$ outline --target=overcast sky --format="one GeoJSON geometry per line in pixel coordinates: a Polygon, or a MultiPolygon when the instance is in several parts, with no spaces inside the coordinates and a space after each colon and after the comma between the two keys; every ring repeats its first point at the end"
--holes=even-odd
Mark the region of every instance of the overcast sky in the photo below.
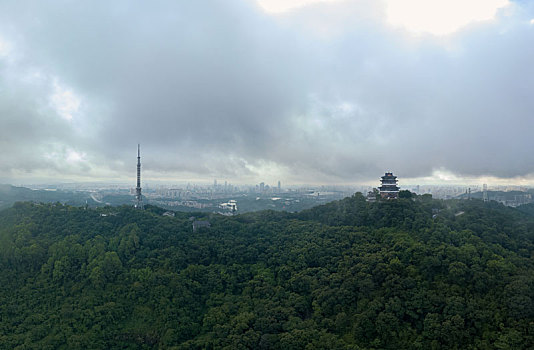
{"type": "Polygon", "coordinates": [[[530,1],[484,0],[334,0],[322,1],[300,0],[93,1],[51,1],[1,0],[0,11],[0,182],[135,181],[136,146],[141,143],[144,179],[170,181],[227,180],[231,182],[335,183],[344,184],[374,181],[386,170],[393,170],[400,178],[425,181],[432,176],[442,182],[474,181],[534,184],[534,7],[530,1]]]}

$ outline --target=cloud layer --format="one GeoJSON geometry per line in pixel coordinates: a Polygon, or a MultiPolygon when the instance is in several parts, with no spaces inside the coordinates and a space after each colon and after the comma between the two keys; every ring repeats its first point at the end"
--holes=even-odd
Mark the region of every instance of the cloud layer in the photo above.
{"type": "Polygon", "coordinates": [[[414,37],[402,29],[389,26],[384,19],[385,3],[370,1],[316,3],[284,14],[270,15],[253,1],[215,1],[131,3],[127,1],[76,3],[71,1],[31,2],[3,2],[0,6],[0,113],[1,177],[51,177],[63,179],[123,179],[131,176],[137,143],[141,143],[148,176],[172,179],[209,179],[215,177],[239,181],[280,178],[288,182],[357,182],[375,178],[388,168],[405,177],[425,177],[437,169],[445,169],[461,176],[524,177],[534,173],[534,138],[530,137],[534,124],[534,45],[533,7],[523,3],[513,3],[492,21],[474,23],[445,38],[430,35],[414,37]]]}

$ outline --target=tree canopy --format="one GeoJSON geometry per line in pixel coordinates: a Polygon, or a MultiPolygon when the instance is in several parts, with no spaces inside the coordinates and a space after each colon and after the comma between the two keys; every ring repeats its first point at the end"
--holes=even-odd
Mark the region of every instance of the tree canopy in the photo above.
{"type": "Polygon", "coordinates": [[[0,347],[12,349],[65,349],[88,348],[132,349],[529,349],[534,343],[534,217],[529,213],[478,200],[442,201],[426,197],[412,196],[394,201],[370,203],[359,193],[351,197],[295,214],[265,211],[229,217],[202,214],[212,225],[193,232],[189,213],[176,213],[175,217],[162,216],[164,210],[150,206],[144,212],[126,206],[87,209],[58,204],[18,203],[0,213],[0,347]]]}

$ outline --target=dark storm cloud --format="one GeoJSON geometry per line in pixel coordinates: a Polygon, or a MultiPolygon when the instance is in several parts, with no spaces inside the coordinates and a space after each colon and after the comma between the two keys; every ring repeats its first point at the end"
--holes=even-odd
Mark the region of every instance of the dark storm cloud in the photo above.
{"type": "Polygon", "coordinates": [[[69,1],[0,3],[0,38],[13,43],[13,54],[0,55],[0,89],[11,93],[0,97],[2,143],[12,151],[1,156],[6,171],[43,171],[50,168],[65,177],[87,173],[93,176],[118,176],[129,172],[136,142],[142,142],[145,169],[168,176],[182,172],[194,176],[245,178],[256,177],[259,170],[273,167],[293,181],[354,181],[373,178],[387,168],[411,177],[429,175],[434,169],[445,168],[462,175],[519,176],[534,173],[533,139],[529,137],[532,126],[534,72],[532,67],[534,27],[527,22],[534,12],[525,5],[497,25],[490,23],[471,26],[443,45],[432,38],[410,39],[377,20],[382,8],[377,2],[345,2],[319,5],[277,18],[265,14],[251,1],[215,1],[131,3],[126,1],[77,3],[69,1]],[[60,117],[48,103],[56,79],[83,102],[71,121],[60,117]],[[41,79],[23,78],[33,70],[39,71],[41,79]]]}

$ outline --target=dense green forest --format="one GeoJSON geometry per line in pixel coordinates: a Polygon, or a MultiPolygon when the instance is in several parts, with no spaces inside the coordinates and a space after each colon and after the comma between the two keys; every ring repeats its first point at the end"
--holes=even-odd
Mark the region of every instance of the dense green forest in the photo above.
{"type": "Polygon", "coordinates": [[[532,349],[534,341],[534,217],[531,210],[522,211],[476,200],[440,201],[427,196],[384,202],[369,203],[358,193],[351,197],[298,213],[266,211],[227,217],[197,213],[197,219],[209,220],[212,226],[193,232],[189,213],[176,213],[175,217],[161,216],[165,210],[150,206],[143,212],[126,206],[87,209],[59,204],[18,203],[0,212],[0,348],[11,349],[335,349],[532,349]]]}

